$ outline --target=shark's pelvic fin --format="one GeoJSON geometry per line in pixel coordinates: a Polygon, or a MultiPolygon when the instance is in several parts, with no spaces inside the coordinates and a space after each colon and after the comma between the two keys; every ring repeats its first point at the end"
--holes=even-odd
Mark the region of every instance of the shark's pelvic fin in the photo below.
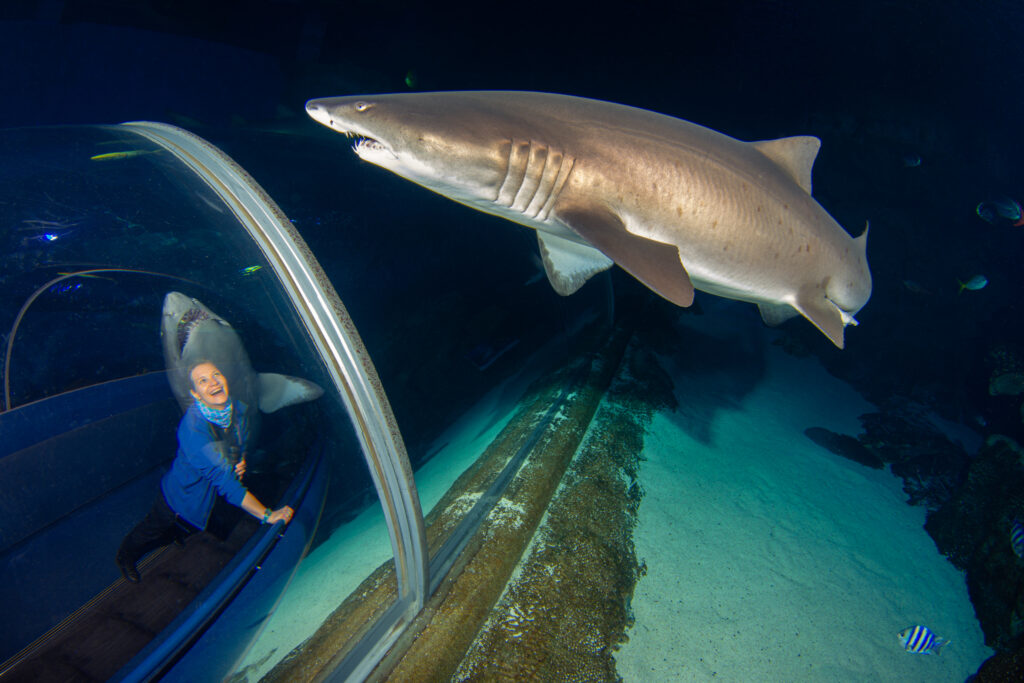
{"type": "Polygon", "coordinates": [[[813,165],[821,145],[820,139],[812,136],[796,136],[772,140],[754,142],[750,143],[759,151],[788,173],[808,194],[812,194],[812,175],[813,165]]]}
{"type": "Polygon", "coordinates": [[[693,303],[694,287],[681,261],[678,250],[674,245],[661,243],[629,233],[619,216],[605,207],[581,207],[557,208],[557,218],[608,257],[659,295],[677,305],[687,307],[693,303]]]}
{"type": "Polygon", "coordinates": [[[576,292],[590,277],[611,267],[615,263],[595,248],[565,239],[537,230],[540,253],[548,279],[555,291],[562,296],[568,296],[576,292]]]}
{"type": "Polygon", "coordinates": [[[259,373],[257,378],[259,394],[259,409],[265,413],[270,413],[287,406],[317,399],[323,394],[322,388],[312,382],[299,378],[273,373],[259,373]]]}
{"type": "Polygon", "coordinates": [[[794,306],[800,314],[813,324],[832,341],[840,349],[844,348],[844,328],[847,322],[843,314],[837,306],[826,298],[822,287],[805,287],[799,290],[794,306]]]}
{"type": "Polygon", "coordinates": [[[764,323],[773,327],[781,324],[787,320],[798,315],[798,311],[788,304],[774,304],[762,303],[757,305],[764,323]]]}

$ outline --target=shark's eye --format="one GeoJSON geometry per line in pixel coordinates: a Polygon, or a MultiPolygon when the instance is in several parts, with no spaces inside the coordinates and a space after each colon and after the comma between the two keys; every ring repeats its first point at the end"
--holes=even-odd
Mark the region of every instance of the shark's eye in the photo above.
{"type": "Polygon", "coordinates": [[[372,106],[370,103],[359,101],[361,102],[356,102],[354,106],[357,112],[362,112],[368,110],[372,106]]]}

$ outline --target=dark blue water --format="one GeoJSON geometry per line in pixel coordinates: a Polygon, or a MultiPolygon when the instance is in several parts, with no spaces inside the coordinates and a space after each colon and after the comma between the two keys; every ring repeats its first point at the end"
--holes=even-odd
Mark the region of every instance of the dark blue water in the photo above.
{"type": "MultiPolygon", "coordinates": [[[[408,228],[387,238],[446,244],[429,261],[394,268],[372,244],[373,230],[349,226],[373,260],[355,263],[334,281],[339,290],[374,279],[384,291],[414,290],[434,301],[463,286],[459,269],[479,266],[479,246],[461,240],[459,231],[476,225],[470,212],[367,167],[358,183],[342,192],[332,185],[332,158],[349,153],[342,141],[307,118],[301,109],[308,98],[363,92],[476,89],[544,90],[621,102],[685,118],[748,141],[809,133],[823,140],[814,175],[815,198],[853,235],[872,222],[868,254],[874,282],[873,296],[840,352],[801,318],[785,324],[787,350],[817,355],[831,372],[900,419],[871,421],[876,441],[908,435],[915,405],[987,437],[998,434],[1022,441],[1021,395],[992,391],[992,381],[1024,368],[1024,309],[1020,306],[1024,229],[1005,219],[987,220],[975,210],[979,203],[1003,197],[1024,202],[1023,144],[1018,127],[1024,113],[1024,8],[1011,2],[707,2],[666,8],[657,3],[575,8],[498,5],[437,9],[410,2],[355,2],[336,7],[314,2],[143,3],[15,2],[0,10],[0,127],[85,124],[147,119],[176,123],[221,144],[264,184],[324,261],[345,257],[321,226],[353,219],[307,208],[338,192],[339,202],[379,201],[389,223],[408,228]],[[288,154],[267,153],[258,140],[295,135],[288,154]],[[985,288],[963,291],[959,285],[977,274],[987,279],[985,288]],[[385,206],[393,190],[409,200],[401,206],[385,206]]],[[[998,595],[1006,627],[985,631],[992,644],[1008,648],[1020,639],[1008,616],[1024,599],[1018,566],[1010,563],[999,576],[1008,584],[998,595]]],[[[1014,499],[979,523],[998,540],[1024,500],[1014,499]]],[[[494,286],[532,276],[524,262],[486,270],[494,286]]],[[[489,245],[498,254],[526,240],[520,228],[508,223],[489,245]]],[[[493,341],[516,336],[516,331],[480,323],[468,332],[493,341]]],[[[353,315],[373,339],[374,311],[354,303],[353,315]]],[[[159,369],[158,357],[126,361],[125,372],[159,369]]],[[[46,305],[82,306],[74,290],[46,305]]],[[[415,425],[416,410],[399,402],[395,411],[415,425]]],[[[967,475],[959,470],[939,474],[956,487],[967,475]]],[[[87,351],[69,351],[68,363],[89,361],[87,351]]],[[[0,301],[4,310],[17,310],[22,295],[0,301]]],[[[544,310],[545,320],[557,322],[557,307],[544,310]]],[[[466,304],[477,313],[489,305],[484,301],[466,304]]],[[[981,561],[961,558],[959,567],[981,561]]]]}

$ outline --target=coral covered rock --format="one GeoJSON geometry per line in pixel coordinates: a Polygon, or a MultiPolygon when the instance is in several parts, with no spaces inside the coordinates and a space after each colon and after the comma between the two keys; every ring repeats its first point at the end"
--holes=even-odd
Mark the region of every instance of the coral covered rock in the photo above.
{"type": "Polygon", "coordinates": [[[966,571],[968,589],[988,645],[998,649],[1006,649],[1024,630],[1024,562],[1014,554],[1010,541],[1010,528],[1014,519],[1024,517],[1024,475],[1018,453],[1005,439],[991,439],[971,464],[966,481],[953,498],[939,509],[929,514],[925,527],[935,541],[938,548],[956,566],[966,571]]]}

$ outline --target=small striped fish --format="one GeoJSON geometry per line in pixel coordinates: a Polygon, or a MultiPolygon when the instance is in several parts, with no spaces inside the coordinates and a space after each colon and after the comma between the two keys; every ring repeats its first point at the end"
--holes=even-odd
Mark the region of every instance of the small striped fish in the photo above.
{"type": "Polygon", "coordinates": [[[925,626],[917,625],[905,629],[898,634],[898,639],[905,650],[912,653],[935,654],[939,654],[943,646],[948,644],[948,641],[938,637],[929,629],[925,626]]]}
{"type": "Polygon", "coordinates": [[[1012,549],[1018,557],[1024,559],[1024,525],[1020,521],[1015,519],[1012,524],[1010,537],[1012,549]]]}

